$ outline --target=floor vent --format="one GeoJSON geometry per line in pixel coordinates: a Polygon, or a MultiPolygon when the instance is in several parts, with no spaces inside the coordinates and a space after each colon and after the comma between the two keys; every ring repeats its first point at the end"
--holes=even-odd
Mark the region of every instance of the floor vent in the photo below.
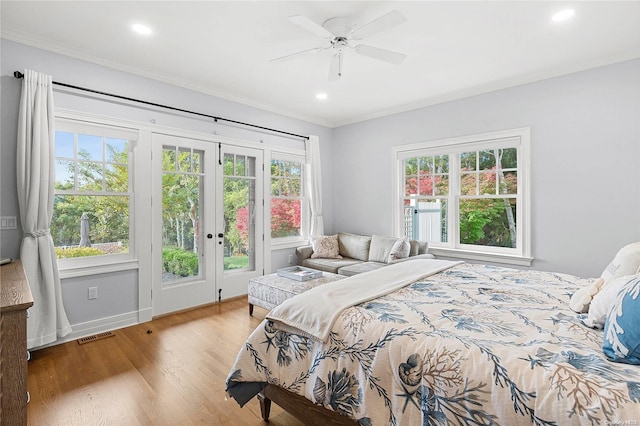
{"type": "Polygon", "coordinates": [[[106,338],[116,336],[112,332],[108,331],[110,332],[106,332],[93,335],[77,339],[78,344],[83,344],[106,338]]]}

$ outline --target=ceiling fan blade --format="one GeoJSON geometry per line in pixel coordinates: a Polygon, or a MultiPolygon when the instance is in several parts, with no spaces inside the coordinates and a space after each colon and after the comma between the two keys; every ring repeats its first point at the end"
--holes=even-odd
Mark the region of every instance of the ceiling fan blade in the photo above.
{"type": "Polygon", "coordinates": [[[369,36],[405,22],[407,20],[399,10],[394,10],[376,19],[353,30],[350,34],[351,37],[358,39],[362,39],[369,36]]]}
{"type": "Polygon", "coordinates": [[[324,38],[333,39],[335,36],[325,28],[303,15],[296,15],[288,18],[289,21],[310,32],[320,37],[324,38]]]}
{"type": "Polygon", "coordinates": [[[406,57],[406,55],[396,52],[366,45],[359,45],[355,47],[356,53],[390,63],[397,65],[403,62],[406,57]]]}
{"type": "Polygon", "coordinates": [[[334,81],[339,80],[342,75],[342,64],[343,58],[341,54],[334,54],[332,57],[330,66],[329,77],[329,81],[334,81]]]}
{"type": "Polygon", "coordinates": [[[327,48],[320,47],[316,47],[314,48],[308,49],[301,51],[289,54],[283,56],[270,59],[270,62],[278,62],[287,60],[295,57],[300,56],[311,53],[317,53],[327,48]]]}

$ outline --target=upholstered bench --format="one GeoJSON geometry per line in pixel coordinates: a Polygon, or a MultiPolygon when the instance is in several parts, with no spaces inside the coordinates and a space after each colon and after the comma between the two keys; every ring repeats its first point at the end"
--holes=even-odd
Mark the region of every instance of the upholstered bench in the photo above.
{"type": "Polygon", "coordinates": [[[254,305],[270,310],[279,305],[286,300],[296,295],[315,287],[345,278],[344,276],[324,271],[321,277],[304,281],[300,281],[280,276],[276,273],[271,274],[254,278],[249,281],[248,288],[248,292],[249,314],[252,316],[254,305]]]}

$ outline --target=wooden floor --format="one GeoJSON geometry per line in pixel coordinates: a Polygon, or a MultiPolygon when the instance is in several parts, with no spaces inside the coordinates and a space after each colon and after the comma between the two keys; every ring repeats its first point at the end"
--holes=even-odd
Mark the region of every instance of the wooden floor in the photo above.
{"type": "MultiPolygon", "coordinates": [[[[232,399],[227,399],[225,393],[225,381],[237,354],[246,338],[264,317],[266,311],[256,307],[252,318],[248,313],[247,300],[241,298],[194,310],[160,318],[147,323],[114,331],[115,336],[80,345],[75,341],[33,352],[28,365],[28,389],[32,398],[28,408],[28,424],[33,426],[50,425],[263,425],[258,402],[255,398],[242,408],[232,399]]],[[[270,425],[299,425],[303,424],[273,404],[270,419],[270,425]]]]}

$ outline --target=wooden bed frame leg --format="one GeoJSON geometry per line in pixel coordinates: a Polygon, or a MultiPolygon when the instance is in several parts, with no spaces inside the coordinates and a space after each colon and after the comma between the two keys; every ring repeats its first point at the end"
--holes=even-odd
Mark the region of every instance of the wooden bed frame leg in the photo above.
{"type": "Polygon", "coordinates": [[[269,421],[270,412],[271,404],[271,400],[265,397],[263,393],[261,391],[257,396],[258,399],[260,403],[261,414],[264,421],[268,423],[269,421]]]}

